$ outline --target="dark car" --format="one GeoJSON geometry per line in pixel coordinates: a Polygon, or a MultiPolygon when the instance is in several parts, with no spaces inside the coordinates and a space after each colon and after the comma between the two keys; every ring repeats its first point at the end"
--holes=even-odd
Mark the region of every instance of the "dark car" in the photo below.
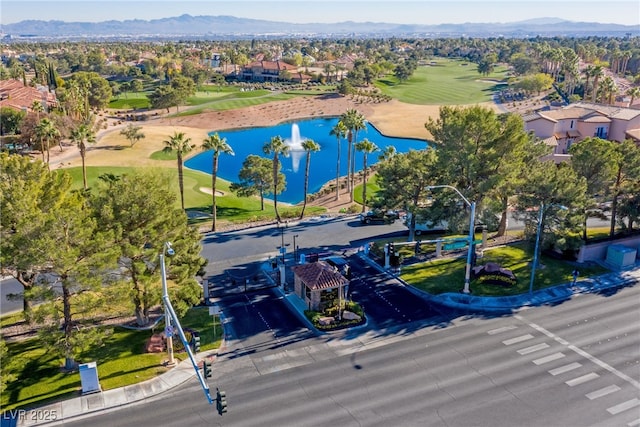
{"type": "Polygon", "coordinates": [[[395,210],[379,211],[373,210],[375,211],[369,211],[365,213],[359,215],[360,222],[364,224],[379,223],[391,224],[395,222],[395,220],[399,219],[400,217],[399,213],[395,210]]]}

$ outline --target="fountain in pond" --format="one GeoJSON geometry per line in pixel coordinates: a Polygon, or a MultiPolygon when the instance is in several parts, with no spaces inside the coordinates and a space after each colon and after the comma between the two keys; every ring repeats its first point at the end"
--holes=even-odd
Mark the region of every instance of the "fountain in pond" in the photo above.
{"type": "Polygon", "coordinates": [[[300,136],[300,132],[298,124],[294,123],[291,128],[291,138],[285,139],[285,143],[289,146],[290,153],[292,160],[292,169],[294,173],[298,172],[300,160],[301,160],[303,156],[305,151],[302,146],[302,142],[304,139],[300,136]]]}

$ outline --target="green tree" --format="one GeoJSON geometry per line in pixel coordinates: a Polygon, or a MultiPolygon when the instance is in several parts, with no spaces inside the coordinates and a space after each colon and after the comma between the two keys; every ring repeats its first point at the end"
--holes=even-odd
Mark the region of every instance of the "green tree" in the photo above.
{"type": "Polygon", "coordinates": [[[344,124],[340,119],[330,132],[330,135],[335,136],[337,141],[337,155],[336,178],[336,195],[335,200],[337,201],[339,198],[339,187],[340,171],[341,149],[341,143],[342,139],[346,137],[348,130],[344,124]]]}
{"type": "Polygon", "coordinates": [[[311,153],[319,151],[322,147],[314,141],[310,139],[307,139],[302,142],[302,147],[306,152],[305,172],[304,185],[304,195],[303,206],[300,215],[300,219],[303,218],[307,203],[308,184],[310,167],[311,153]]]}
{"type": "Polygon", "coordinates": [[[536,235],[540,205],[544,205],[540,242],[540,246],[543,250],[553,246],[559,249],[577,249],[582,243],[579,237],[586,199],[587,183],[583,177],[579,177],[569,165],[564,164],[556,165],[550,161],[542,161],[534,165],[529,171],[526,182],[522,185],[518,193],[514,213],[525,221],[525,233],[532,238],[536,235]]]}
{"type": "Polygon", "coordinates": [[[98,184],[98,191],[92,202],[100,227],[113,233],[115,242],[121,254],[118,260],[118,269],[119,279],[127,285],[137,323],[140,327],[150,323],[150,310],[161,303],[162,292],[159,259],[166,241],[171,243],[176,255],[165,257],[170,297],[175,310],[181,317],[188,308],[199,301],[201,291],[195,277],[207,263],[201,256],[200,233],[188,224],[188,220],[183,210],[175,207],[176,195],[172,188],[170,175],[159,171],[142,171],[115,177],[107,177],[98,184]]]}
{"type": "Polygon", "coordinates": [[[108,284],[109,273],[115,264],[117,257],[117,250],[111,245],[112,239],[108,232],[100,231],[84,196],[78,192],[67,191],[61,199],[61,203],[49,212],[41,230],[32,244],[42,250],[41,255],[43,263],[48,266],[48,272],[58,279],[56,283],[46,282],[38,288],[44,301],[34,309],[34,320],[42,325],[39,330],[40,339],[45,343],[50,353],[63,355],[65,359],[65,370],[71,370],[76,368],[75,358],[82,352],[101,344],[104,336],[99,329],[95,328],[88,319],[106,305],[107,301],[101,295],[103,287],[108,284]],[[60,293],[55,289],[53,285],[59,285],[60,293]]]}
{"type": "Polygon", "coordinates": [[[196,86],[194,81],[190,78],[180,75],[173,78],[170,85],[173,90],[174,95],[176,104],[176,111],[178,111],[179,105],[186,103],[187,98],[195,94],[196,86]]]}
{"type": "Polygon", "coordinates": [[[196,145],[191,144],[191,139],[186,137],[185,133],[176,131],[173,136],[169,137],[169,139],[163,141],[165,145],[163,152],[167,153],[171,153],[175,151],[177,156],[178,178],[182,209],[184,212],[184,191],[183,168],[183,159],[184,155],[190,152],[196,145]]]}
{"type": "Polygon", "coordinates": [[[366,129],[366,122],[363,114],[354,109],[349,109],[339,117],[347,129],[348,153],[348,157],[347,161],[348,165],[348,175],[347,179],[348,183],[348,189],[350,197],[350,202],[353,202],[354,180],[355,164],[354,145],[357,140],[357,135],[358,131],[366,129]]]}
{"type": "Polygon", "coordinates": [[[437,159],[436,150],[428,148],[424,150],[410,150],[409,152],[395,155],[378,163],[376,173],[379,189],[374,203],[376,207],[385,208],[401,208],[406,210],[409,215],[409,241],[413,241],[415,234],[416,217],[429,212],[424,208],[428,193],[427,186],[437,184],[438,180],[437,171],[435,167],[437,159]]]}
{"type": "Polygon", "coordinates": [[[23,111],[19,111],[12,108],[6,107],[0,107],[0,135],[10,135],[18,133],[23,122],[27,114],[23,111]]]}
{"type": "Polygon", "coordinates": [[[83,183],[83,187],[86,191],[88,187],[87,185],[86,162],[85,164],[86,156],[86,144],[92,144],[96,142],[96,137],[95,133],[91,127],[87,124],[83,123],[73,129],[71,133],[71,141],[76,144],[79,150],[81,157],[82,167],[83,183]]]}
{"type": "MultiPolygon", "coordinates": [[[[249,155],[245,160],[239,174],[239,178],[240,182],[231,184],[231,190],[235,192],[241,197],[249,197],[257,194],[260,198],[261,206],[261,210],[264,210],[264,196],[270,194],[273,190],[274,186],[273,165],[270,159],[254,155],[249,155]]],[[[279,169],[278,174],[278,186],[275,191],[282,192],[286,186],[285,176],[279,169]]]]}
{"type": "Polygon", "coordinates": [[[142,126],[136,126],[132,124],[128,124],[127,126],[120,131],[120,135],[124,136],[130,142],[130,146],[133,147],[135,143],[144,138],[145,138],[145,134],[141,132],[142,126]]]}
{"type": "Polygon", "coordinates": [[[362,212],[365,212],[367,203],[367,198],[366,196],[368,173],[367,161],[368,155],[375,152],[379,150],[379,147],[374,143],[370,141],[366,138],[363,139],[355,144],[355,149],[363,153],[363,168],[364,172],[363,191],[362,195],[363,199],[362,212]]]}
{"type": "Polygon", "coordinates": [[[277,221],[280,222],[281,220],[277,207],[277,194],[285,189],[284,188],[280,189],[279,182],[279,177],[280,165],[279,156],[288,156],[290,151],[289,147],[280,136],[275,136],[268,142],[263,145],[263,152],[268,155],[272,155],[273,196],[274,200],[274,208],[277,221]]]}
{"type": "Polygon", "coordinates": [[[168,85],[161,85],[154,90],[154,92],[149,95],[149,100],[153,109],[166,109],[168,114],[170,110],[170,107],[175,106],[177,107],[179,100],[178,95],[172,87],[168,85]]]}
{"type": "Polygon", "coordinates": [[[68,80],[77,82],[81,90],[87,105],[85,109],[84,116],[86,118],[89,112],[89,107],[97,109],[102,109],[107,107],[113,95],[111,88],[107,80],[95,72],[86,72],[82,71],[73,74],[68,80]]]}
{"type": "MultiPolygon", "coordinates": [[[[614,157],[614,172],[615,178],[611,188],[612,204],[611,212],[610,237],[614,237],[616,221],[621,215],[618,213],[620,201],[629,200],[629,203],[633,203],[635,196],[637,204],[637,194],[640,193],[640,148],[632,140],[627,140],[615,146],[616,150],[614,157]]],[[[633,213],[630,208],[628,213],[633,213]]],[[[632,229],[630,223],[628,229],[632,229]]],[[[628,221],[631,223],[631,216],[628,221]]]]}
{"type": "Polygon", "coordinates": [[[213,151],[212,162],[212,219],[213,219],[211,231],[216,232],[216,226],[217,210],[216,205],[216,184],[218,169],[219,156],[222,154],[234,155],[235,154],[231,146],[227,143],[225,138],[221,138],[218,133],[214,133],[214,134],[205,139],[202,145],[202,150],[209,150],[213,151]]]}
{"type": "Polygon", "coordinates": [[[604,194],[611,186],[615,178],[615,154],[616,148],[613,142],[599,138],[594,138],[588,137],[578,143],[571,146],[568,153],[571,154],[571,166],[577,175],[584,178],[587,184],[586,191],[586,198],[587,202],[584,209],[583,230],[583,240],[587,241],[587,219],[595,214],[596,203],[595,196],[604,194]]]}
{"type": "Polygon", "coordinates": [[[45,162],[31,161],[28,157],[4,153],[0,153],[0,224],[0,266],[2,274],[14,277],[23,286],[23,312],[26,319],[30,321],[35,290],[46,271],[47,267],[40,254],[44,251],[35,245],[39,233],[46,232],[42,227],[48,217],[55,215],[55,207],[60,204],[65,195],[70,189],[70,180],[66,174],[49,174],[45,162]]]}

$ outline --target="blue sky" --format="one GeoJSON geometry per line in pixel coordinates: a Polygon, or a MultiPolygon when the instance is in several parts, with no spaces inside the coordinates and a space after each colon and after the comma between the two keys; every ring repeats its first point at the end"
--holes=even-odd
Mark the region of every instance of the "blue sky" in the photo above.
{"type": "Polygon", "coordinates": [[[570,0],[553,1],[545,0],[496,0],[492,1],[472,0],[460,1],[452,0],[390,1],[362,0],[297,0],[278,1],[266,0],[111,0],[98,1],[74,0],[0,0],[0,23],[7,24],[29,19],[42,20],[58,20],[70,22],[98,22],[112,19],[117,20],[140,19],[147,20],[178,16],[183,14],[198,15],[228,15],[237,17],[296,23],[331,23],[348,21],[423,24],[478,22],[512,22],[541,17],[556,17],[573,21],[611,23],[634,25],[640,24],[640,1],[570,0]]]}

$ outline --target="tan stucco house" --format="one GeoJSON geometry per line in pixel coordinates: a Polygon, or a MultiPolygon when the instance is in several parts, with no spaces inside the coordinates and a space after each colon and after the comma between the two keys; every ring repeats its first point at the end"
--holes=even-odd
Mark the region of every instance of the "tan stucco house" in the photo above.
{"type": "Polygon", "coordinates": [[[628,108],[583,102],[579,102],[558,110],[540,111],[524,117],[526,131],[533,131],[535,135],[543,140],[546,144],[554,147],[553,155],[561,157],[567,154],[571,145],[589,137],[594,137],[621,142],[629,138],[640,144],[640,109],[628,108]]]}
{"type": "Polygon", "coordinates": [[[337,304],[339,299],[344,300],[345,287],[349,284],[349,280],[344,277],[336,268],[324,261],[318,261],[291,267],[294,274],[294,293],[304,302],[308,309],[321,312],[326,308],[337,304]]]}

